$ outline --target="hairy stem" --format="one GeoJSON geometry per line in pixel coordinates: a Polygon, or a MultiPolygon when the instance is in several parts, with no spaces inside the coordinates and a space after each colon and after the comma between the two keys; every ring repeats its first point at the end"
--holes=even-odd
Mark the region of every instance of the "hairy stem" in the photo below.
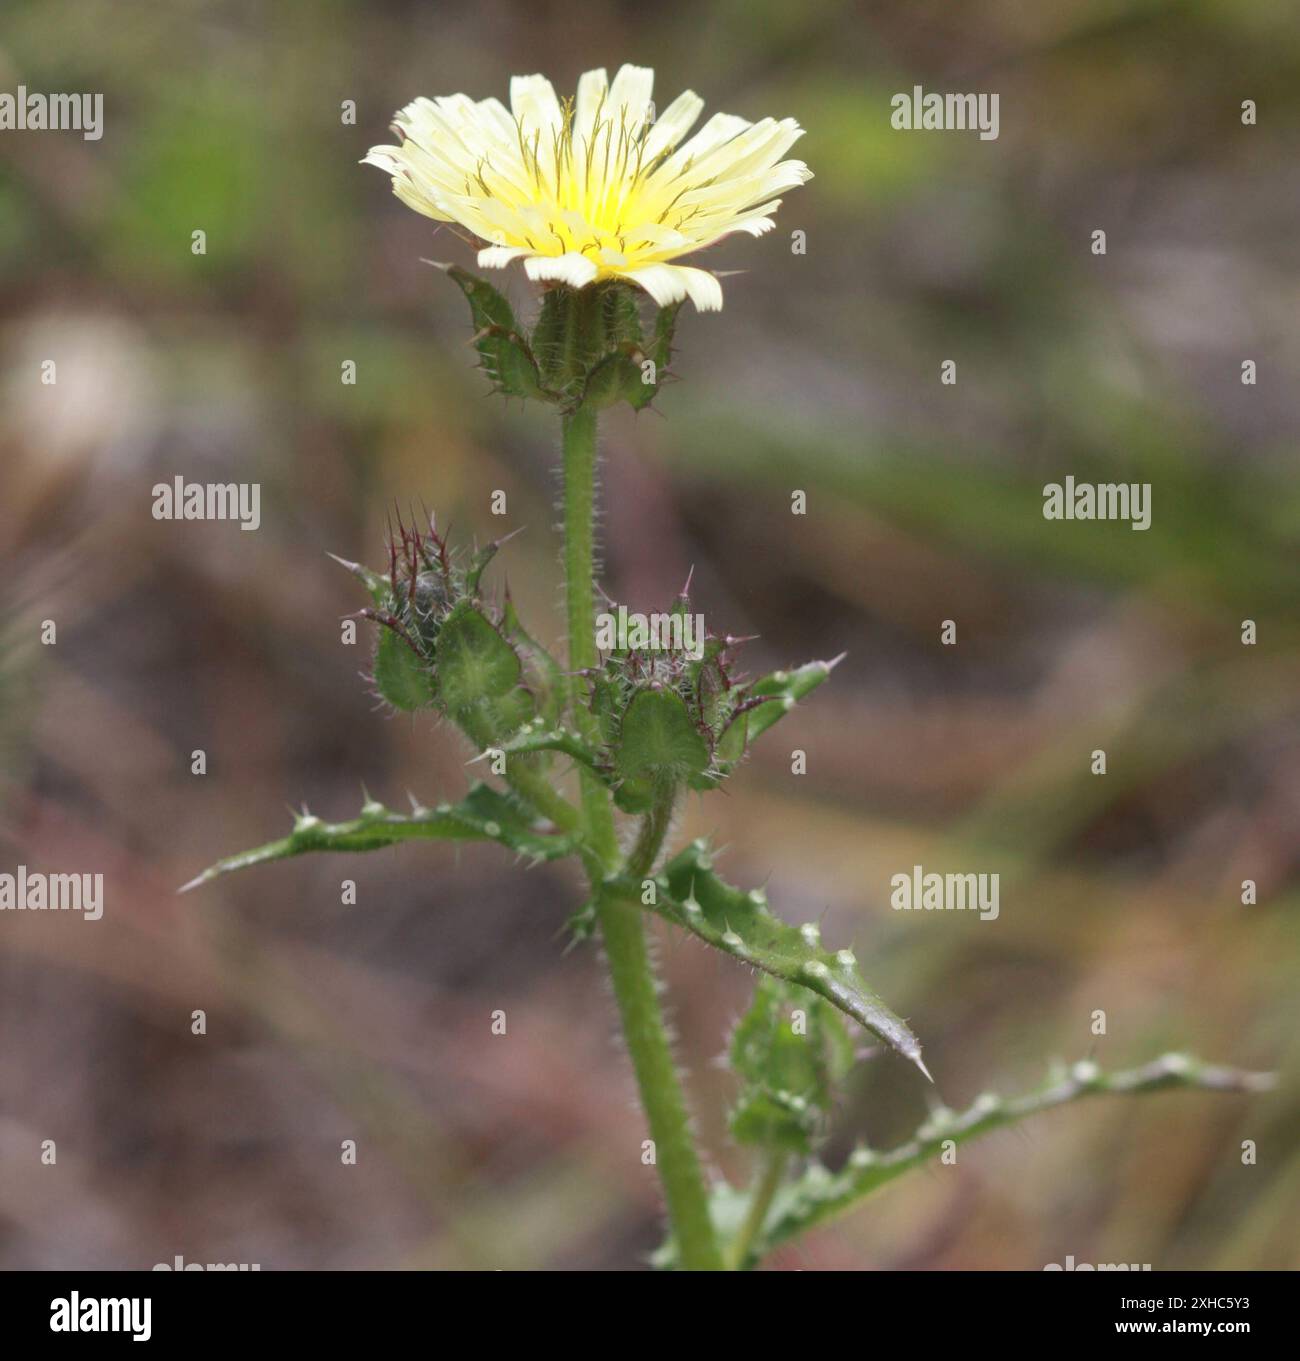
{"type": "Polygon", "coordinates": [[[724,1264],[728,1270],[740,1270],[745,1266],[752,1247],[764,1227],[774,1199],[782,1185],[789,1158],[782,1150],[771,1150],[765,1154],[758,1169],[745,1218],[735,1236],[727,1246],[724,1256],[724,1264]]]}
{"type": "Polygon", "coordinates": [[[567,800],[541,775],[521,762],[507,761],[507,782],[518,792],[562,831],[571,833],[577,830],[581,822],[581,813],[567,800]]]}
{"type": "MultiPolygon", "coordinates": [[[[510,759],[505,762],[505,779],[512,788],[563,832],[572,834],[579,830],[582,820],[580,811],[567,800],[538,772],[528,756],[510,759]]],[[[495,745],[492,732],[469,716],[459,723],[468,739],[484,753],[492,751],[495,745]]]]}
{"type": "MultiPolygon", "coordinates": [[[[722,1263],[709,1211],[707,1191],[658,998],[640,909],[607,892],[596,875],[592,877],[596,908],[626,1042],[655,1148],[655,1156],[682,1265],[689,1269],[719,1269],[722,1263]]],[[[582,407],[563,419],[565,554],[564,558],[570,671],[576,673],[593,667],[597,660],[593,606],[596,412],[582,407]]],[[[606,874],[617,872],[619,859],[617,835],[607,793],[591,770],[579,769],[584,823],[590,848],[606,874]]],[[[576,696],[580,682],[575,673],[572,711],[585,736],[591,736],[591,717],[576,696]]]]}
{"type": "Polygon", "coordinates": [[[596,660],[593,599],[595,570],[594,555],[595,472],[597,412],[589,408],[581,407],[563,418],[563,464],[566,598],[570,666],[575,670],[592,667],[596,660]]]}
{"type": "Polygon", "coordinates": [[[643,819],[636,841],[628,855],[624,873],[634,879],[650,874],[658,857],[671,824],[676,797],[676,788],[669,784],[657,793],[653,806],[643,819]]]}
{"type": "MultiPolygon", "coordinates": [[[[564,549],[565,585],[572,715],[580,734],[594,745],[598,737],[591,714],[580,700],[582,681],[578,674],[595,666],[597,658],[593,596],[595,575],[594,542],[596,448],[596,412],[583,406],[563,419],[564,549]]],[[[583,821],[589,843],[608,873],[618,862],[618,843],[613,816],[605,790],[592,771],[579,769],[583,821]]]]}
{"type": "Polygon", "coordinates": [[[668,1041],[639,908],[601,892],[596,899],[601,931],[627,1044],[655,1148],[655,1159],[665,1193],[672,1233],[677,1244],[681,1264],[687,1269],[718,1270],[722,1264],[710,1216],[703,1174],[693,1140],[688,1113],[668,1041]]]}

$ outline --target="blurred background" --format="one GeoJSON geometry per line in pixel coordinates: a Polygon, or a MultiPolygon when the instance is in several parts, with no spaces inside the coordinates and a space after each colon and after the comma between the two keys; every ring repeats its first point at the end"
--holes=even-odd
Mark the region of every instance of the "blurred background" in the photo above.
{"type": "MultiPolygon", "coordinates": [[[[376,711],[365,681],[369,644],[341,645],[339,619],[361,601],[325,551],[381,564],[389,511],[424,501],[465,540],[527,527],[494,565],[535,635],[560,640],[553,431],[545,412],[489,398],[472,362],[463,297],[420,258],[473,262],[466,245],[400,205],[362,156],[415,94],[506,95],[510,74],[543,70],[563,93],[589,66],[654,65],[659,103],[694,87],[713,111],[798,117],[814,181],[788,195],[772,235],[724,243],[700,263],[734,271],[721,315],[683,314],[676,382],[649,413],[604,422],[604,587],[632,610],[660,607],[695,567],[695,604],[715,630],[751,635],[750,671],[849,652],[832,681],[776,728],[722,795],[688,807],[681,832],[716,836],[725,874],[858,954],[867,976],[919,1033],[944,1102],[1036,1086],[1053,1056],[1126,1066],[1172,1048],[1284,1075],[1266,1097],[1175,1094],[1076,1105],[962,1149],[959,1167],[918,1172],[772,1260],[777,1268],[1040,1268],[1048,1262],[1148,1261],[1155,1267],[1297,1267],[1300,804],[1299,330],[1300,24],[1285,0],[839,3],[503,3],[7,0],[0,21],[0,90],[103,91],[105,135],[0,132],[0,867],[104,873],[105,917],[6,912],[0,920],[0,1263],[7,1267],[141,1267],[175,1259],[298,1267],[637,1267],[659,1241],[659,1198],[596,949],[563,947],[581,885],[570,863],[522,871],[494,847],[429,845],[276,864],[178,899],[175,888],[217,857],[287,831],[286,804],[351,817],[366,787],[393,806],[459,795],[474,773],[454,732],[376,711]],[[1001,873],[1001,917],[891,912],[889,876],[918,864],[1001,873]],[[1153,527],[1044,521],[1042,487],[1065,478],[1152,483],[1153,527]],[[890,95],[912,89],[999,92],[1001,137],[890,130],[890,95]],[[153,520],[151,488],[176,478],[262,484],[262,528],[153,520]]],[[[655,924],[682,1058],[712,1164],[746,1178],[724,1129],[732,1082],[715,1062],[752,986],[747,972],[655,924]]],[[[903,1139],[937,1097],[902,1061],[881,1057],[846,1092],[827,1157],[903,1139]]]]}

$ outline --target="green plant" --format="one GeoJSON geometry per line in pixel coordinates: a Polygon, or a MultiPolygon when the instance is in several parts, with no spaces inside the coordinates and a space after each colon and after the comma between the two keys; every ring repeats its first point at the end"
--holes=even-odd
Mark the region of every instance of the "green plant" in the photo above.
{"type": "Polygon", "coordinates": [[[676,809],[689,791],[710,792],[732,777],[755,741],[828,678],[835,662],[815,662],[748,681],[736,671],[737,639],[691,633],[689,585],[644,634],[596,640],[594,549],[598,413],[620,401],[644,409],[668,378],[678,313],[685,295],[706,309],[722,302],[713,277],[669,261],[732,230],[762,231],[770,192],[808,177],[800,162],[779,162],[798,125],[712,120],[694,153],[676,146],[699,110],[694,95],[675,101],[657,122],[643,114],[648,74],[626,67],[613,83],[584,76],[576,105],[562,109],[541,77],[524,78],[512,92],[517,151],[502,136],[501,105],[418,101],[398,117],[408,143],[371,152],[405,201],[432,217],[459,221],[488,241],[479,262],[497,267],[518,256],[545,286],[535,324],[525,328],[505,298],[479,275],[443,266],[469,302],[479,363],[498,393],[551,405],[561,421],[567,660],[555,659],[524,627],[509,600],[494,609],[481,587],[499,543],[473,553],[455,548],[435,528],[397,523],[385,572],[339,559],[369,593],[363,614],[378,625],[373,680],[381,697],[400,711],[436,711],[458,727],[501,784],[477,783],[460,802],[398,813],[369,798],[353,821],[329,824],[304,811],[286,838],[219,862],[186,888],[233,870],[312,851],[364,851],[415,839],[492,840],[533,861],[573,857],[585,872],[588,899],[570,921],[577,937],[601,936],[662,1180],[671,1232],[659,1263],[701,1269],[752,1267],[770,1249],[846,1208],[946,1146],[1093,1092],[1141,1092],[1172,1085],[1247,1090],[1266,1080],[1175,1056],[1108,1077],[1089,1062],[1054,1076],[1040,1093],[1012,1100],[984,1096],[962,1115],[938,1110],[907,1144],[883,1154],[860,1148],[837,1173],[816,1160],[835,1096],[859,1057],[850,1024],[861,1025],[929,1077],[914,1033],[869,987],[852,952],[823,945],[817,926],[785,923],[758,889],[746,891],[723,880],[704,841],[668,851],[676,809]],[[737,1028],[729,1057],[740,1086],[730,1130],[755,1156],[750,1189],[707,1184],[670,1048],[646,942],[645,914],[656,914],[758,972],[754,1003],[737,1028]],[[562,764],[577,768],[577,800],[568,795],[562,764]],[[643,291],[660,305],[645,318],[643,291]]]}

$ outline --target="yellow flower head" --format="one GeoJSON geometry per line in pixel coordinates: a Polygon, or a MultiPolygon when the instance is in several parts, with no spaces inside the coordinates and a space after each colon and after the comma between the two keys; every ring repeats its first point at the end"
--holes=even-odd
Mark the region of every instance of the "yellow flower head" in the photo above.
{"type": "Polygon", "coordinates": [[[402,145],[374,147],[364,161],[392,174],[394,191],[407,205],[431,218],[459,223],[490,245],[479,251],[479,266],[500,268],[521,257],[529,278],[581,286],[620,277],[645,289],[661,306],[689,297],[701,311],[721,308],[722,290],[713,273],[672,262],[738,231],[757,236],[774,226],[769,214],[779,206],[777,194],[812,178],[803,161],[781,159],[803,132],[794,119],[750,121],[718,113],[684,143],[704,104],[694,92],[684,92],[656,117],[652,103],[653,70],[624,64],[610,84],[604,69],[587,72],[579,80],[576,99],[561,104],[549,80],[538,74],[511,79],[511,111],[492,98],[477,102],[462,94],[413,101],[394,118],[402,145]]]}

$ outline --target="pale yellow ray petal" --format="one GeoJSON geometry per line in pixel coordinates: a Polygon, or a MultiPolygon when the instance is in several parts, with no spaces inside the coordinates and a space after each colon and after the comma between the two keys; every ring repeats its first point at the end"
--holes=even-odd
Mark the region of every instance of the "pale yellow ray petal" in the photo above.
{"type": "Polygon", "coordinates": [[[481,249],[478,253],[476,259],[479,266],[485,268],[504,268],[516,259],[531,254],[528,250],[522,247],[492,246],[481,249]]]}
{"type": "Polygon", "coordinates": [[[655,223],[646,223],[630,229],[625,238],[630,245],[646,245],[656,254],[668,251],[677,251],[695,249],[698,245],[694,238],[674,229],[655,223]]]}
{"type": "Polygon", "coordinates": [[[559,256],[532,256],[525,261],[525,270],[529,278],[535,281],[550,280],[564,283],[576,288],[581,288],[594,281],[598,272],[597,265],[585,256],[575,253],[567,253],[559,256]]]}
{"type": "Polygon", "coordinates": [[[636,131],[648,119],[653,90],[654,73],[652,69],[626,64],[619,69],[609,89],[606,116],[611,117],[616,127],[624,117],[630,133],[636,131]]]}
{"type": "Polygon", "coordinates": [[[646,138],[645,159],[647,164],[678,144],[697,120],[704,107],[704,101],[692,91],[684,91],[659,116],[646,138]]]}
{"type": "Polygon", "coordinates": [[[700,242],[698,248],[710,245],[732,234],[741,233],[759,237],[775,227],[775,222],[771,217],[764,215],[755,215],[736,219],[719,229],[706,240],[700,242]]]}
{"type": "Polygon", "coordinates": [[[794,120],[776,120],[768,118],[754,124],[723,145],[696,159],[690,173],[702,180],[717,177],[723,179],[738,178],[767,167],[776,162],[804,132],[794,120]]]}
{"type": "Polygon", "coordinates": [[[562,114],[558,98],[550,81],[540,74],[512,77],[510,89],[511,109],[527,140],[540,130],[545,144],[562,125],[562,114]]]}
{"type": "Polygon", "coordinates": [[[693,163],[719,146],[723,145],[751,126],[749,121],[734,115],[717,113],[687,141],[674,151],[652,177],[652,181],[664,182],[672,179],[679,174],[687,163],[693,163]]]}
{"type": "Polygon", "coordinates": [[[699,311],[720,310],[723,302],[721,286],[713,275],[701,269],[662,263],[658,263],[627,271],[623,276],[643,287],[662,307],[689,296],[699,311]]]}
{"type": "Polygon", "coordinates": [[[576,93],[574,117],[574,135],[581,145],[589,144],[599,114],[608,94],[608,78],[605,68],[598,68],[584,73],[579,80],[576,93]]]}
{"type": "Polygon", "coordinates": [[[676,270],[683,276],[688,295],[699,311],[712,311],[721,310],[723,305],[723,295],[721,285],[716,276],[707,271],[692,267],[674,265],[669,267],[676,270]]]}
{"type": "Polygon", "coordinates": [[[423,192],[407,178],[399,175],[394,177],[392,182],[394,194],[404,203],[418,212],[435,220],[444,221],[455,220],[452,215],[441,208],[433,199],[423,192]]]}

